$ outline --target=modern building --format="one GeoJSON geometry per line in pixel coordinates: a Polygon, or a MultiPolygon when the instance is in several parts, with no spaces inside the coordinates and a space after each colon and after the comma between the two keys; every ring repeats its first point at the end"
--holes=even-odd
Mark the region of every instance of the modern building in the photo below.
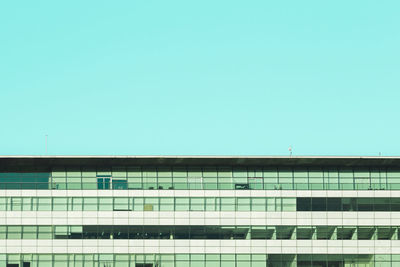
{"type": "Polygon", "coordinates": [[[341,267],[400,266],[400,157],[307,157],[147,156],[0,156],[0,267],[95,267],[261,267],[265,266],[290,267],[341,267]]]}

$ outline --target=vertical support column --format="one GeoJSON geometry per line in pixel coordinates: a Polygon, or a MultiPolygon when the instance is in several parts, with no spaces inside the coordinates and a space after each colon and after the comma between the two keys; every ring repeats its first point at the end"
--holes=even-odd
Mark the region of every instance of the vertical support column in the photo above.
{"type": "Polygon", "coordinates": [[[290,239],[292,240],[296,240],[297,238],[297,227],[295,226],[290,239]]]}
{"type": "Polygon", "coordinates": [[[317,238],[317,228],[313,226],[312,229],[312,240],[316,240],[317,238]]]}
{"type": "Polygon", "coordinates": [[[378,238],[377,228],[375,226],[374,228],[373,232],[374,230],[371,240],[377,240],[378,238]]]}
{"type": "Polygon", "coordinates": [[[353,233],[351,240],[357,240],[358,238],[358,232],[357,227],[356,227],[353,233]]]}
{"type": "Polygon", "coordinates": [[[333,231],[331,236],[330,239],[331,240],[337,240],[337,228],[339,227],[335,227],[334,231],[333,231]]]}
{"type": "Polygon", "coordinates": [[[291,263],[289,263],[288,267],[297,267],[297,255],[293,255],[293,257],[291,263]]]}
{"type": "Polygon", "coordinates": [[[246,240],[250,240],[251,238],[251,227],[249,227],[248,231],[245,238],[246,240]]]}
{"type": "Polygon", "coordinates": [[[399,228],[395,227],[393,233],[391,237],[391,240],[398,240],[398,229],[399,228]]]}
{"type": "Polygon", "coordinates": [[[289,238],[292,240],[296,240],[297,238],[297,229],[296,225],[293,229],[292,236],[289,238]]]}

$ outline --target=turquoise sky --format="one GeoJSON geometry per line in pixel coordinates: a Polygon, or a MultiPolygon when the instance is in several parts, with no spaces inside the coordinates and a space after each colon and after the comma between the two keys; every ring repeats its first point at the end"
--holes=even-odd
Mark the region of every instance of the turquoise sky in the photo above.
{"type": "Polygon", "coordinates": [[[290,144],[295,155],[379,155],[399,155],[400,108],[400,0],[274,1],[177,0],[75,1],[37,0],[33,1],[0,1],[0,154],[45,154],[45,135],[49,134],[47,154],[107,154],[274,155],[287,155],[290,144]]]}

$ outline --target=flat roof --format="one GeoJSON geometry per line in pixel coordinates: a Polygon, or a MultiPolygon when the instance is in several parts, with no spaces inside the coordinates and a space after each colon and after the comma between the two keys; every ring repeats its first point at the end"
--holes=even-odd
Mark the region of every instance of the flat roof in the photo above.
{"type": "Polygon", "coordinates": [[[289,156],[112,156],[108,155],[102,156],[28,156],[21,155],[17,156],[0,156],[0,171],[46,171],[53,167],[71,167],[75,166],[100,167],[123,166],[211,166],[257,166],[262,167],[266,166],[281,167],[317,167],[381,167],[400,168],[400,157],[389,156],[289,156]]]}

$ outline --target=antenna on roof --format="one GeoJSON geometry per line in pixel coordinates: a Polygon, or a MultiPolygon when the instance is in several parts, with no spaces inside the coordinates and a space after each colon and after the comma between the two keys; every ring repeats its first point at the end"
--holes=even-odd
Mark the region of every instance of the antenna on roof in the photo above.
{"type": "Polygon", "coordinates": [[[292,155],[292,145],[290,145],[288,149],[290,154],[291,157],[292,155]]]}

